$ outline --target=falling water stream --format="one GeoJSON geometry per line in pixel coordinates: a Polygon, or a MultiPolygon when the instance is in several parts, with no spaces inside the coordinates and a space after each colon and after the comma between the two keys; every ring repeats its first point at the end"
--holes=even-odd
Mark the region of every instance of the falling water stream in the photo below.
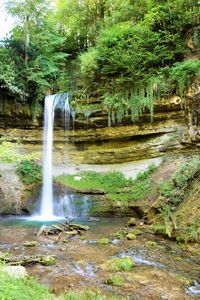
{"type": "Polygon", "coordinates": [[[42,195],[40,213],[39,219],[44,220],[53,220],[64,216],[56,215],[54,212],[53,189],[52,169],[53,163],[52,159],[53,149],[53,135],[54,123],[55,109],[58,107],[62,109],[63,115],[64,125],[64,129],[68,129],[69,125],[70,115],[70,111],[69,98],[68,94],[58,94],[54,95],[50,95],[46,96],[45,100],[44,121],[44,126],[43,149],[43,176],[42,195]]]}

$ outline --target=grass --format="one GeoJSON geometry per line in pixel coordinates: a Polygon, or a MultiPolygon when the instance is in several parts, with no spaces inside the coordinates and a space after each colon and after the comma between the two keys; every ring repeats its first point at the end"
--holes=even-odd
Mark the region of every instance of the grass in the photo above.
{"type": "Polygon", "coordinates": [[[57,177],[56,182],[60,183],[80,191],[93,190],[98,190],[105,193],[108,199],[112,200],[114,202],[120,202],[123,206],[127,206],[130,202],[144,199],[149,194],[152,184],[151,186],[152,181],[151,176],[156,169],[155,165],[150,165],[146,171],[139,173],[136,179],[132,180],[131,178],[127,179],[121,172],[108,172],[104,173],[92,172],[82,172],[78,174],[74,175],[62,175],[57,177]]]}
{"type": "Polygon", "coordinates": [[[118,172],[108,172],[104,173],[92,172],[82,172],[77,175],[70,175],[58,176],[56,180],[58,182],[65,184],[70,187],[78,189],[83,190],[95,189],[103,191],[106,193],[113,193],[125,187],[130,186],[131,182],[132,182],[131,179],[126,179],[124,175],[122,173],[118,172]],[[78,176],[80,179],[76,179],[78,176]]]}
{"type": "Polygon", "coordinates": [[[11,277],[5,273],[0,271],[0,299],[3,300],[61,300],[117,300],[121,299],[115,296],[111,297],[103,295],[99,292],[95,292],[87,290],[78,293],[73,291],[69,291],[59,296],[56,296],[52,293],[44,286],[38,283],[34,278],[28,277],[24,279],[17,279],[11,277]]]}
{"type": "Polygon", "coordinates": [[[3,300],[28,300],[32,299],[37,300],[52,300],[56,298],[49,292],[47,288],[37,283],[33,278],[19,279],[13,278],[9,276],[5,273],[4,272],[0,272],[0,299],[3,300]]]}

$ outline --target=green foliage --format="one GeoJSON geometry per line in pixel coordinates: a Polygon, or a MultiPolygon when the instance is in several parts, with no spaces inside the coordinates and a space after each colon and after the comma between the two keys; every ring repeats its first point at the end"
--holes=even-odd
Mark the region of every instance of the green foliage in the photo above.
{"type": "Polygon", "coordinates": [[[62,175],[57,177],[56,181],[69,187],[75,188],[80,191],[90,190],[90,189],[105,193],[108,199],[110,199],[114,202],[120,202],[122,206],[127,206],[130,202],[144,199],[153,189],[151,176],[157,168],[155,165],[150,165],[146,171],[139,173],[135,180],[125,178],[123,174],[119,172],[108,172],[104,173],[92,172],[84,172],[74,175],[62,175]]]}
{"type": "Polygon", "coordinates": [[[13,163],[19,161],[21,159],[21,155],[18,152],[15,146],[11,142],[7,141],[2,141],[0,145],[0,161],[2,161],[8,163],[13,163]]]}
{"type": "Polygon", "coordinates": [[[19,150],[19,142],[13,143],[11,142],[12,138],[12,134],[9,136],[0,138],[0,161],[2,161],[8,163],[15,163],[20,161],[23,159],[27,160],[31,160],[38,159],[38,153],[34,152],[26,155],[22,155],[19,150]]]}
{"type": "Polygon", "coordinates": [[[199,49],[199,23],[198,15],[199,5],[197,1],[189,0],[169,0],[164,2],[160,0],[139,0],[135,1],[125,0],[90,0],[86,1],[70,0],[56,0],[56,13],[53,9],[49,0],[24,0],[22,1],[7,1],[7,10],[15,18],[16,24],[12,31],[11,38],[3,41],[0,46],[0,86],[2,95],[14,97],[18,101],[27,101],[34,102],[33,109],[33,117],[37,116],[38,108],[37,103],[41,100],[48,90],[55,91],[70,91],[74,96],[74,101],[87,97],[99,97],[108,113],[108,124],[113,125],[129,115],[134,123],[144,113],[149,113],[151,122],[153,118],[154,99],[176,94],[182,95],[194,79],[199,76],[199,61],[186,61],[188,50],[186,39],[191,35],[195,45],[199,49]]]}
{"type": "Polygon", "coordinates": [[[64,37],[60,36],[57,29],[55,15],[52,9],[51,3],[47,0],[43,1],[39,0],[25,0],[20,2],[12,1],[7,1],[6,5],[8,13],[10,13],[15,20],[16,24],[12,31],[12,35],[10,39],[6,39],[1,42],[0,51],[0,61],[2,61],[1,67],[0,86],[4,94],[13,96],[16,101],[21,101],[38,102],[42,99],[49,89],[53,89],[56,84],[56,82],[62,74],[62,68],[64,65],[67,54],[60,50],[64,41],[64,37]]]}
{"type": "Polygon", "coordinates": [[[183,236],[185,240],[190,241],[194,241],[198,239],[197,227],[196,224],[186,224],[180,228],[176,221],[177,217],[180,219],[177,209],[183,203],[186,194],[191,184],[200,173],[200,162],[198,157],[194,157],[189,161],[185,162],[171,177],[168,181],[161,183],[159,188],[160,192],[160,197],[159,197],[156,205],[160,212],[159,219],[162,224],[154,225],[153,228],[156,232],[159,232],[165,234],[170,238],[177,235],[177,234],[183,236]]]}
{"type": "Polygon", "coordinates": [[[66,184],[67,186],[82,190],[96,189],[101,190],[107,193],[113,193],[125,187],[126,186],[130,186],[131,182],[131,180],[130,179],[126,179],[122,173],[118,172],[108,172],[104,173],[92,172],[83,172],[76,175],[70,175],[58,176],[56,180],[61,183],[66,184]],[[79,177],[78,179],[76,178],[79,177]]]}
{"type": "Polygon", "coordinates": [[[23,160],[17,165],[16,170],[17,174],[19,175],[21,180],[24,184],[28,185],[36,183],[41,182],[42,178],[42,170],[41,166],[36,163],[35,161],[31,160],[23,160]]]}
{"type": "Polygon", "coordinates": [[[166,233],[166,227],[164,225],[160,224],[154,224],[156,225],[152,225],[152,227],[153,231],[157,234],[161,234],[165,235],[166,233]]]}
{"type": "Polygon", "coordinates": [[[101,265],[101,268],[106,271],[113,272],[123,271],[126,272],[130,271],[135,264],[132,258],[128,256],[127,257],[121,258],[114,258],[105,262],[105,263],[101,265]]]}
{"type": "Polygon", "coordinates": [[[198,60],[187,60],[183,62],[174,63],[173,67],[167,67],[162,70],[163,75],[163,79],[162,80],[167,82],[168,86],[167,88],[168,92],[173,91],[175,91],[177,95],[183,96],[185,91],[194,80],[200,78],[200,61],[198,60]]]}
{"type": "Polygon", "coordinates": [[[193,37],[194,43],[197,48],[199,53],[200,53],[200,26],[197,26],[194,31],[194,33],[193,37]]]}
{"type": "Polygon", "coordinates": [[[41,285],[34,279],[30,277],[23,279],[18,279],[11,277],[5,273],[0,270],[0,300],[28,300],[32,299],[37,300],[56,300],[54,299],[61,300],[120,300],[120,298],[112,296],[108,297],[103,295],[98,292],[95,292],[87,290],[77,293],[72,291],[68,291],[68,292],[59,296],[56,296],[49,291],[45,286],[41,285]]]}
{"type": "Polygon", "coordinates": [[[107,279],[106,279],[105,283],[110,285],[119,286],[123,286],[124,284],[124,280],[121,276],[117,275],[112,275],[112,276],[107,279]]]}
{"type": "Polygon", "coordinates": [[[149,194],[153,187],[151,176],[155,170],[158,168],[154,165],[150,165],[147,169],[146,171],[142,172],[139,173],[133,183],[131,190],[132,200],[135,201],[145,199],[149,194]]]}
{"type": "Polygon", "coordinates": [[[38,284],[35,280],[31,278],[23,279],[17,279],[9,277],[6,273],[0,271],[0,299],[11,300],[15,299],[16,300],[28,300],[32,299],[37,300],[52,300],[56,298],[48,291],[46,287],[43,286],[38,284]]]}
{"type": "Polygon", "coordinates": [[[190,161],[183,164],[180,168],[169,180],[165,182],[160,184],[160,191],[161,195],[165,200],[161,203],[166,203],[171,205],[175,205],[175,206],[180,203],[183,198],[185,192],[186,192],[187,188],[190,183],[200,171],[200,162],[198,158],[195,158],[190,161]]]}

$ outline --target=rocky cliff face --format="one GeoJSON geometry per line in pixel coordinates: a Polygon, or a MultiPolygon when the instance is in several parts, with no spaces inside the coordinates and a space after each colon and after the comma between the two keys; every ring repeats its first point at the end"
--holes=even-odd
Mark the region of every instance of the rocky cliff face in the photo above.
{"type": "MultiPolygon", "coordinates": [[[[107,164],[131,161],[162,156],[166,153],[180,153],[188,151],[189,148],[197,149],[199,144],[200,130],[200,112],[199,110],[200,84],[195,83],[188,92],[185,99],[176,96],[168,99],[162,99],[155,102],[153,122],[151,122],[149,113],[145,112],[136,123],[132,123],[130,117],[125,117],[121,123],[108,127],[108,114],[98,99],[93,99],[91,102],[85,101],[80,102],[76,108],[76,115],[69,131],[65,132],[61,127],[61,115],[58,109],[56,113],[54,140],[54,158],[55,164],[64,164],[69,162],[76,163],[103,164],[107,164]]],[[[13,125],[16,128],[13,140],[20,139],[22,143],[21,148],[21,152],[37,151],[41,152],[42,146],[42,113],[38,118],[32,119],[31,112],[29,105],[14,105],[8,100],[7,107],[3,107],[1,102],[0,119],[0,135],[11,134],[13,125]]]]}

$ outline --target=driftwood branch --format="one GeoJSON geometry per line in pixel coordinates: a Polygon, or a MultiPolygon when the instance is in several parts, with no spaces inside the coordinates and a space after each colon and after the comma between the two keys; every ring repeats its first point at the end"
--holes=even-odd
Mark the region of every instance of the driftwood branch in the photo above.
{"type": "Polygon", "coordinates": [[[54,224],[50,226],[44,225],[40,228],[37,234],[38,237],[42,235],[43,235],[51,239],[49,236],[53,235],[57,235],[56,239],[52,239],[56,242],[60,242],[58,241],[60,240],[62,235],[64,234],[68,236],[72,236],[77,234],[81,235],[82,233],[82,231],[86,231],[89,230],[89,226],[80,224],[72,224],[71,222],[68,222],[64,223],[60,223],[54,224]]]}

